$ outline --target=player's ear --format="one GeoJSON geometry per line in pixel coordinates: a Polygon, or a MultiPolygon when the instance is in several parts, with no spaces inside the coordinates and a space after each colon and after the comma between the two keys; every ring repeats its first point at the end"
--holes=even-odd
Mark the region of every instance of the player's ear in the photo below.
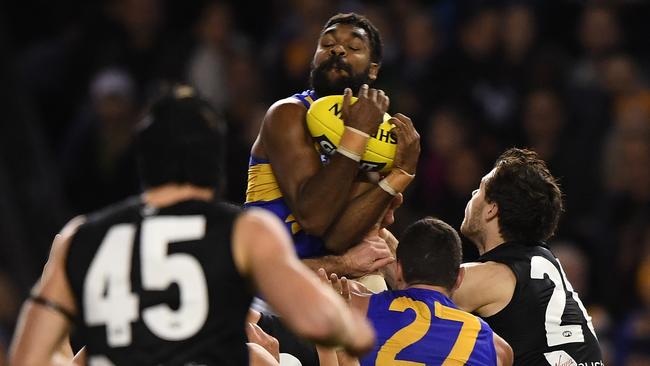
{"type": "Polygon", "coordinates": [[[490,202],[492,203],[487,203],[486,206],[485,210],[484,210],[486,218],[486,221],[490,221],[496,217],[497,217],[498,213],[498,206],[496,202],[490,202]]]}
{"type": "Polygon", "coordinates": [[[370,63],[369,69],[368,78],[373,81],[377,79],[378,73],[380,68],[380,64],[378,63],[370,63]]]}
{"type": "Polygon", "coordinates": [[[395,279],[396,285],[400,290],[402,287],[405,283],[403,275],[403,269],[401,264],[398,259],[396,263],[396,277],[395,279]]]}
{"type": "Polygon", "coordinates": [[[465,275],[465,267],[461,266],[459,269],[458,275],[457,276],[456,281],[453,288],[452,287],[451,293],[452,293],[457,289],[459,288],[462,283],[463,280],[465,275]]]}

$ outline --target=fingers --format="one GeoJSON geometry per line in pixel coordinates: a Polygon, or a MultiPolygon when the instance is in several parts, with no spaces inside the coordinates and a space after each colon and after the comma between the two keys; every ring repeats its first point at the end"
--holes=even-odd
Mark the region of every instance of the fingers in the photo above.
{"type": "Polygon", "coordinates": [[[250,342],[259,344],[261,341],[260,337],[255,327],[253,327],[253,323],[248,322],[245,328],[245,329],[248,340],[250,342]]]}
{"type": "Polygon", "coordinates": [[[368,98],[371,102],[376,103],[377,103],[378,91],[377,89],[372,88],[368,90],[368,98]]]}
{"type": "Polygon", "coordinates": [[[317,274],[319,278],[323,283],[328,284],[329,284],[329,280],[327,276],[327,274],[324,268],[319,268],[317,272],[317,274]]]}
{"type": "Polygon", "coordinates": [[[383,112],[387,112],[390,102],[390,100],[383,90],[379,89],[381,90],[378,90],[378,94],[377,99],[383,112]]]}
{"type": "Polygon", "coordinates": [[[373,272],[389,264],[393,263],[396,260],[391,256],[392,257],[388,257],[377,260],[373,262],[369,270],[369,272],[373,272]]]}
{"type": "Polygon", "coordinates": [[[420,137],[414,126],[409,118],[402,114],[398,113],[390,121],[396,126],[390,131],[394,131],[397,138],[397,151],[393,167],[401,169],[408,174],[414,174],[416,169],[420,151],[420,137]]]}
{"type": "Polygon", "coordinates": [[[351,293],[350,284],[346,277],[341,277],[340,281],[341,287],[341,294],[346,300],[350,300],[351,298],[351,293]]]}
{"type": "Polygon", "coordinates": [[[359,88],[358,98],[368,98],[368,92],[369,88],[368,84],[364,84],[359,88]]]}
{"type": "Polygon", "coordinates": [[[332,285],[332,287],[337,293],[341,294],[341,284],[338,277],[335,273],[332,273],[330,276],[330,281],[332,285]]]}
{"type": "Polygon", "coordinates": [[[342,113],[341,118],[344,121],[346,121],[349,115],[349,111],[351,102],[352,94],[352,90],[349,88],[345,88],[344,93],[342,105],[341,109],[342,113]]]}
{"type": "Polygon", "coordinates": [[[412,122],[410,118],[406,116],[401,113],[398,113],[393,116],[393,118],[395,118],[407,125],[408,125],[414,129],[412,122]]]}

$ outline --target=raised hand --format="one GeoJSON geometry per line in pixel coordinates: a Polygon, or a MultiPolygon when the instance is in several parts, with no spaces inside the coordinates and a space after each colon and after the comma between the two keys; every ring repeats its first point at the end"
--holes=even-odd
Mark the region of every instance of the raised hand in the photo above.
{"type": "Polygon", "coordinates": [[[389,98],[382,90],[371,88],[365,83],[359,90],[356,103],[351,106],[352,90],[349,88],[345,88],[342,106],[342,119],[345,125],[369,134],[374,135],[377,131],[378,127],[383,120],[383,114],[387,111],[389,104],[389,98]]]}
{"type": "Polygon", "coordinates": [[[396,132],[397,142],[397,148],[393,166],[396,168],[404,170],[407,174],[415,174],[420,153],[420,136],[416,130],[410,118],[398,112],[390,121],[396,126],[392,131],[396,132]]]}
{"type": "Polygon", "coordinates": [[[261,329],[257,324],[253,323],[247,323],[245,329],[249,342],[258,344],[265,349],[279,362],[279,341],[274,337],[268,334],[261,329]]]}

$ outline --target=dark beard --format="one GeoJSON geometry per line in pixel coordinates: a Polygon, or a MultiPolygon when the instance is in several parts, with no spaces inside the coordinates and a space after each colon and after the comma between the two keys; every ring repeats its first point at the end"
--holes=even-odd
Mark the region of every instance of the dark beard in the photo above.
{"type": "Polygon", "coordinates": [[[333,95],[343,95],[344,89],[349,87],[355,95],[363,84],[370,84],[369,74],[370,64],[361,74],[354,74],[350,65],[341,61],[340,57],[333,56],[328,59],[317,66],[312,68],[310,72],[310,85],[318,97],[333,95]],[[338,68],[347,72],[348,76],[342,76],[333,81],[329,79],[327,74],[333,67],[338,68]]]}

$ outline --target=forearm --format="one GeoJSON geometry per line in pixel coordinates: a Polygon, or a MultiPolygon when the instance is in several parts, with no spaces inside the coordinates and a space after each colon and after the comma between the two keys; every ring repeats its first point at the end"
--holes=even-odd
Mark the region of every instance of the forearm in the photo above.
{"type": "Polygon", "coordinates": [[[336,273],[342,276],[348,275],[350,271],[350,266],[344,255],[330,255],[326,256],[313,258],[302,259],[303,264],[315,272],[320,268],[325,269],[327,273],[336,273]]]}
{"type": "Polygon", "coordinates": [[[379,187],[375,186],[354,199],[345,209],[329,229],[325,237],[325,245],[328,250],[337,253],[341,253],[358,243],[379,220],[383,215],[394,196],[387,193],[379,187]]]}
{"type": "Polygon", "coordinates": [[[358,172],[358,163],[336,152],[331,158],[330,163],[319,170],[317,174],[310,178],[303,184],[294,200],[293,212],[302,228],[310,234],[322,237],[348,201],[351,187],[358,172]]]}

